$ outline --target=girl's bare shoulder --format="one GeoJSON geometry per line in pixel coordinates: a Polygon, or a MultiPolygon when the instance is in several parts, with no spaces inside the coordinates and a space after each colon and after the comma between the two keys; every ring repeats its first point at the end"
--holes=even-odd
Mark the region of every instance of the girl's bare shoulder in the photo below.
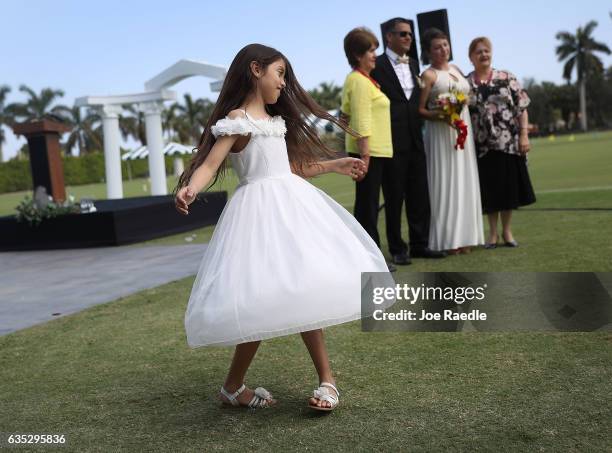
{"type": "Polygon", "coordinates": [[[221,136],[243,135],[245,136],[251,134],[252,130],[243,111],[239,109],[236,109],[229,112],[224,118],[220,118],[211,128],[212,133],[217,139],[221,136]]]}
{"type": "Polygon", "coordinates": [[[243,110],[239,109],[236,109],[231,111],[227,114],[227,118],[232,119],[234,119],[245,118],[245,114],[243,110]]]}

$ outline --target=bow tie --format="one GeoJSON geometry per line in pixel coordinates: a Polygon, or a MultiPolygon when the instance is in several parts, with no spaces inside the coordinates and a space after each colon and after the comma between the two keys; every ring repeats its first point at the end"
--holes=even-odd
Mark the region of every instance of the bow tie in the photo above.
{"type": "Polygon", "coordinates": [[[405,64],[409,64],[409,57],[401,57],[401,56],[396,59],[396,63],[399,64],[403,63],[405,64]]]}

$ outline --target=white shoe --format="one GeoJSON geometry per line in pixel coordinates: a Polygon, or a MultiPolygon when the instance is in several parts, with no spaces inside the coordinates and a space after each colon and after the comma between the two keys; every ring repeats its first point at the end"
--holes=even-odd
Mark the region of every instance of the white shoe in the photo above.
{"type": "Polygon", "coordinates": [[[315,410],[324,411],[332,411],[339,403],[339,392],[336,387],[332,384],[328,382],[321,382],[320,386],[314,390],[313,398],[323,401],[327,401],[332,405],[329,407],[324,407],[313,405],[309,403],[309,407],[315,410]],[[332,389],[335,393],[335,394],[331,391],[332,389]]]}
{"type": "Polygon", "coordinates": [[[263,387],[255,388],[253,397],[248,404],[241,404],[236,398],[246,389],[246,385],[243,383],[241,387],[235,392],[232,395],[221,386],[219,398],[224,405],[247,407],[253,409],[273,406],[276,402],[270,393],[263,387]],[[229,402],[224,401],[221,395],[223,395],[229,402]]]}

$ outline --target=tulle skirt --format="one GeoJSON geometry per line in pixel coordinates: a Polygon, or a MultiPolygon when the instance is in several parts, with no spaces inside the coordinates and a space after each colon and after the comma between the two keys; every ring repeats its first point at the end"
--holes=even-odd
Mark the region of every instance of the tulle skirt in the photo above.
{"type": "Polygon", "coordinates": [[[326,327],[362,318],[361,295],[366,289],[362,283],[361,272],[378,272],[368,284],[377,286],[394,285],[383,256],[374,242],[351,214],[322,191],[300,177],[290,174],[259,179],[239,186],[222,213],[199,268],[191,293],[185,317],[187,341],[190,347],[210,345],[224,346],[259,340],[326,327]]]}

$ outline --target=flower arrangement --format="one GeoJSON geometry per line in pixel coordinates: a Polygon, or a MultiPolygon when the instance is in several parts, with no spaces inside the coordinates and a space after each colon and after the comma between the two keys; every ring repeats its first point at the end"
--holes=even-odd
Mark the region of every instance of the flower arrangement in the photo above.
{"type": "Polygon", "coordinates": [[[443,113],[444,118],[447,120],[450,126],[456,128],[458,132],[455,149],[464,149],[465,142],[467,138],[468,129],[466,123],[461,119],[460,114],[463,108],[468,103],[468,97],[463,93],[452,89],[447,93],[443,93],[437,96],[436,101],[436,105],[443,113]]]}
{"type": "Polygon", "coordinates": [[[48,198],[48,202],[41,206],[33,199],[28,196],[26,196],[19,204],[16,208],[17,213],[15,218],[19,222],[26,222],[31,226],[36,226],[40,224],[44,218],[49,218],[56,217],[60,215],[74,213],[80,213],[81,209],[79,204],[74,202],[74,197],[70,196],[69,199],[61,203],[53,202],[50,196],[48,198]]]}

